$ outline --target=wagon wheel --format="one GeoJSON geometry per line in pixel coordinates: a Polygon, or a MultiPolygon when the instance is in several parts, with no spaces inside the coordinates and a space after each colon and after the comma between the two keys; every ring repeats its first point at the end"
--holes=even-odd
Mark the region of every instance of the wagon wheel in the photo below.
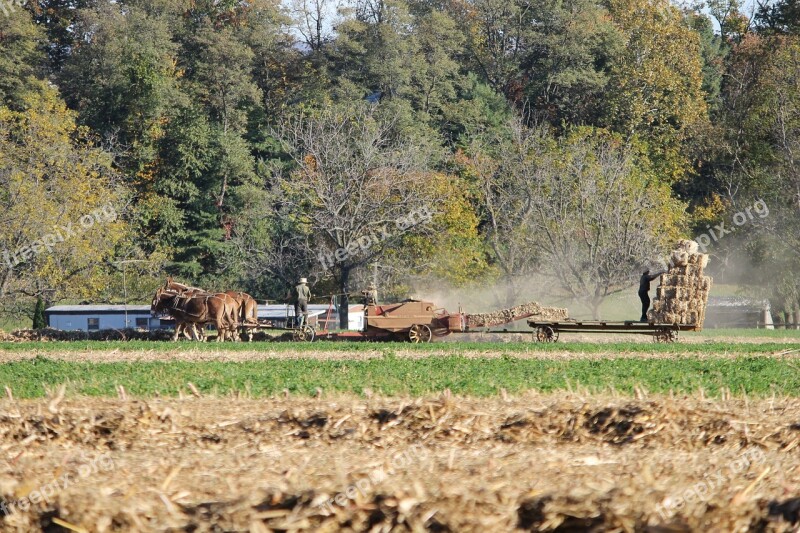
{"type": "Polygon", "coordinates": [[[655,343],[659,343],[664,342],[664,330],[662,329],[656,329],[653,333],[653,342],[655,343]]]}
{"type": "Polygon", "coordinates": [[[679,331],[676,329],[670,329],[668,332],[668,338],[666,342],[677,342],[679,334],[679,331]]]}
{"type": "Polygon", "coordinates": [[[674,329],[668,328],[658,328],[653,334],[653,338],[654,342],[659,343],[669,343],[676,342],[678,338],[678,331],[674,329]]]}
{"type": "Polygon", "coordinates": [[[559,337],[559,332],[551,327],[549,326],[541,326],[537,328],[536,337],[537,341],[542,342],[556,342],[559,337]]]}
{"type": "Polygon", "coordinates": [[[408,336],[409,341],[413,343],[426,343],[431,341],[432,337],[432,332],[429,326],[422,324],[415,324],[409,329],[408,336]]]}
{"type": "Polygon", "coordinates": [[[309,325],[304,325],[299,328],[293,330],[292,337],[294,341],[303,342],[312,342],[315,337],[315,331],[313,327],[309,325]]]}

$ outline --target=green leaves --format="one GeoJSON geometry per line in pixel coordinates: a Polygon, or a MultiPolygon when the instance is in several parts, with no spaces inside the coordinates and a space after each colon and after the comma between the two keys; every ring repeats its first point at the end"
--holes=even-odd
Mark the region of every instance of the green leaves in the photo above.
{"type": "MultiPolygon", "coordinates": [[[[358,194],[368,195],[379,220],[407,209],[412,194],[441,206],[437,232],[428,231],[391,242],[385,276],[401,291],[408,289],[408,273],[418,270],[462,284],[476,276],[531,276],[545,270],[542,225],[532,224],[537,195],[555,201],[575,219],[590,202],[583,185],[602,195],[616,189],[617,200],[644,202],[663,221],[662,238],[672,237],[685,218],[675,197],[699,207],[719,197],[721,205],[734,205],[739,196],[772,195],[770,206],[783,206],[779,234],[794,235],[798,221],[792,200],[796,192],[797,112],[796,12],[788,1],[760,8],[756,33],[745,24],[738,0],[711,1],[710,16],[652,0],[465,0],[383,0],[350,3],[334,14],[333,2],[126,0],[111,3],[80,0],[30,0],[29,7],[0,18],[0,100],[10,113],[32,108],[53,81],[82,128],[73,132],[87,145],[102,146],[130,195],[131,234],[119,248],[172,261],[172,269],[195,280],[224,278],[269,291],[316,263],[313,247],[347,245],[344,232],[356,237],[367,224],[358,194]],[[284,147],[275,132],[292,117],[316,118],[369,109],[337,128],[319,129],[314,146],[284,147]],[[605,170],[617,158],[625,158],[623,187],[605,170]],[[507,125],[515,113],[522,128],[543,130],[537,142],[507,125]],[[312,196],[301,194],[323,172],[330,188],[312,196]],[[315,219],[325,210],[341,215],[333,229],[315,219]],[[307,155],[320,164],[321,173],[308,172],[307,155]],[[365,175],[382,185],[360,190],[365,175]],[[376,124],[391,124],[385,135],[374,136],[376,124]],[[318,152],[320,142],[330,142],[326,161],[318,152]],[[721,23],[718,35],[710,17],[721,23]]],[[[47,157],[4,177],[32,187],[22,176],[44,176],[68,149],[58,140],[49,151],[43,136],[32,141],[47,157]]],[[[602,225],[603,214],[589,209],[587,225],[554,236],[571,242],[602,225]]],[[[35,117],[42,128],[57,131],[71,120],[63,109],[35,117]]],[[[764,243],[750,242],[748,252],[754,259],[777,261],[764,243]]],[[[799,245],[787,237],[780,242],[791,261],[799,245]]],[[[355,283],[373,266],[357,265],[355,283]]],[[[10,203],[11,191],[0,189],[0,200],[10,203]]]]}
{"type": "Polygon", "coordinates": [[[39,27],[35,25],[30,15],[26,10],[17,7],[7,14],[0,11],[0,104],[17,109],[21,108],[24,97],[30,92],[41,91],[43,83],[35,77],[44,69],[45,57],[41,50],[45,42],[44,34],[39,27]]]}

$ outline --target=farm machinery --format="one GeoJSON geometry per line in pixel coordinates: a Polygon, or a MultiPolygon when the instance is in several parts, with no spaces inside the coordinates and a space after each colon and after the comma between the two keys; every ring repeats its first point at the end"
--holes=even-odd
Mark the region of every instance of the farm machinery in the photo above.
{"type": "Polygon", "coordinates": [[[367,305],[364,310],[364,328],[359,331],[334,332],[323,330],[314,333],[316,337],[334,340],[397,340],[421,343],[431,342],[436,338],[458,333],[485,331],[489,328],[536,316],[542,319],[566,317],[566,310],[542,307],[535,303],[530,303],[491,313],[471,314],[464,313],[460,308],[458,312],[451,312],[428,301],[411,299],[402,302],[382,305],[367,305]]]}
{"type": "Polygon", "coordinates": [[[364,329],[357,331],[347,331],[333,332],[325,330],[316,331],[310,326],[304,326],[304,331],[293,331],[293,341],[308,341],[318,338],[334,340],[391,340],[424,343],[453,334],[476,332],[501,333],[512,333],[504,329],[495,329],[519,320],[527,319],[527,325],[533,329],[533,339],[539,342],[557,342],[560,332],[593,333],[622,333],[651,335],[656,342],[676,342],[679,331],[697,331],[703,328],[698,324],[662,323],[653,321],[642,323],[634,321],[613,322],[605,321],[578,321],[567,317],[567,310],[562,308],[543,307],[535,303],[524,304],[512,308],[486,313],[451,312],[428,301],[420,300],[407,300],[403,302],[383,305],[369,305],[365,307],[364,329]]]}
{"type": "Polygon", "coordinates": [[[331,339],[398,340],[406,340],[413,343],[431,342],[434,338],[448,335],[452,333],[464,331],[466,320],[462,313],[450,313],[446,309],[437,307],[431,302],[416,300],[408,300],[403,302],[383,305],[369,305],[365,306],[364,328],[360,331],[334,332],[320,332],[319,335],[331,339]]]}
{"type": "MultiPolygon", "coordinates": [[[[506,329],[491,329],[524,319],[533,330],[533,338],[540,342],[556,342],[562,332],[632,334],[651,335],[656,342],[675,342],[680,331],[701,331],[712,278],[702,275],[708,257],[697,252],[697,244],[691,241],[680,241],[667,270],[660,273],[660,284],[646,321],[581,321],[568,318],[566,309],[541,306],[534,302],[488,313],[465,313],[459,308],[458,312],[451,312],[426,300],[409,299],[401,302],[381,305],[365,305],[363,328],[357,331],[331,331],[327,329],[316,330],[311,324],[297,325],[295,316],[291,321],[287,305],[286,327],[277,327],[268,321],[252,321],[240,325],[246,328],[261,328],[286,331],[285,336],[295,341],[310,342],[317,338],[336,340],[395,340],[424,343],[453,334],[474,332],[509,333],[506,329]]],[[[330,324],[335,311],[332,299],[324,323],[330,324]]]]}

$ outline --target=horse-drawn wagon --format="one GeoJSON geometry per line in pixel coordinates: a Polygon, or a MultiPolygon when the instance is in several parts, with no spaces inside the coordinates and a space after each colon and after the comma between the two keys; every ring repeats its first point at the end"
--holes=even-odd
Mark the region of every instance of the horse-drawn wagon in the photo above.
{"type": "Polygon", "coordinates": [[[528,321],[528,325],[534,329],[533,335],[535,340],[542,342],[556,342],[559,338],[561,332],[635,334],[652,335],[654,342],[676,342],[680,331],[701,331],[701,326],[697,324],[675,324],[651,322],[622,321],[618,322],[608,321],[579,321],[575,320],[557,321],[541,321],[533,319],[528,321]]]}
{"type": "MultiPolygon", "coordinates": [[[[536,302],[488,313],[468,314],[461,312],[451,312],[428,301],[412,299],[397,303],[365,306],[364,312],[364,327],[359,331],[343,331],[317,330],[310,324],[298,325],[294,316],[289,314],[290,306],[286,306],[285,322],[279,326],[268,320],[259,319],[255,300],[243,293],[210,293],[201,289],[178,283],[170,279],[156,292],[151,309],[153,313],[168,313],[176,319],[175,341],[182,332],[188,337],[202,339],[204,335],[203,326],[208,323],[214,324],[218,332],[217,340],[222,340],[227,336],[237,340],[239,328],[252,340],[251,332],[260,329],[286,332],[284,338],[302,342],[310,342],[318,338],[334,340],[397,340],[415,343],[425,343],[454,333],[485,332],[491,328],[534,316],[545,318],[566,318],[566,309],[540,307],[536,302]]],[[[331,324],[335,309],[331,300],[324,324],[331,324]]]]}

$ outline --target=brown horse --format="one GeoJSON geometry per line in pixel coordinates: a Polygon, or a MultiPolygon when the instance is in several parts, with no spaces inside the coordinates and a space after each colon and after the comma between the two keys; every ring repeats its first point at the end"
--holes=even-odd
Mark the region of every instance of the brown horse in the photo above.
{"type": "MultiPolygon", "coordinates": [[[[239,303],[230,295],[226,293],[210,293],[200,288],[190,286],[174,281],[172,277],[168,277],[163,288],[166,291],[170,291],[179,293],[185,296],[214,296],[220,298],[225,302],[226,312],[234,324],[224,332],[218,330],[220,335],[224,333],[226,337],[232,340],[238,340],[237,322],[239,315],[239,303]]],[[[192,324],[193,335],[197,336],[199,330],[199,336],[200,340],[205,340],[205,323],[192,324]]],[[[181,323],[176,317],[176,330],[183,330],[187,336],[186,330],[187,324],[181,323]]]]}
{"type": "MultiPolygon", "coordinates": [[[[226,332],[237,326],[235,312],[235,305],[228,295],[219,296],[210,294],[186,294],[159,288],[154,297],[151,307],[151,312],[156,313],[166,311],[179,322],[190,323],[194,325],[213,322],[218,330],[217,342],[224,341],[226,332]]],[[[172,340],[177,340],[180,331],[177,327],[172,340]]]]}
{"type": "Polygon", "coordinates": [[[259,328],[251,326],[257,326],[258,322],[258,314],[257,303],[255,299],[247,293],[234,291],[226,291],[226,294],[230,296],[237,302],[238,310],[237,317],[239,322],[242,326],[242,334],[247,336],[249,342],[251,342],[253,337],[253,330],[259,328]]]}
{"type": "Polygon", "coordinates": [[[167,279],[164,286],[164,290],[170,290],[180,292],[188,291],[207,292],[204,289],[190,286],[177,282],[170,276],[167,279]]]}

